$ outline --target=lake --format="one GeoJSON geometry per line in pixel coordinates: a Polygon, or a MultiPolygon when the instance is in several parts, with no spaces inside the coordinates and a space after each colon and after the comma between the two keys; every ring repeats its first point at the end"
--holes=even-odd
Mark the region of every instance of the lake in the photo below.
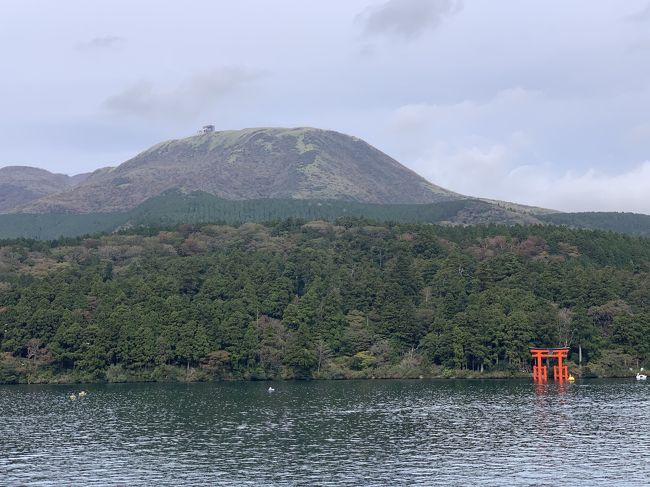
{"type": "Polygon", "coordinates": [[[629,380],[596,380],[558,386],[552,383],[540,386],[520,380],[464,381],[425,380],[274,382],[275,393],[268,394],[269,382],[244,382],[185,384],[128,384],[73,386],[0,386],[0,485],[501,485],[548,485],[562,483],[589,485],[648,485],[650,474],[650,385],[629,380]],[[89,392],[85,398],[70,402],[68,395],[83,388],[89,392]]]}

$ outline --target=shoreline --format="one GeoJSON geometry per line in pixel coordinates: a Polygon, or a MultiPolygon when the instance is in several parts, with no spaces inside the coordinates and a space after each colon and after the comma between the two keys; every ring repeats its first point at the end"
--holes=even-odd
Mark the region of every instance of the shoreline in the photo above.
{"type": "MultiPolygon", "coordinates": [[[[141,377],[132,377],[121,380],[108,380],[104,379],[88,380],[81,378],[71,379],[65,376],[54,377],[50,380],[24,380],[24,377],[12,382],[0,382],[0,386],[23,385],[97,385],[120,384],[149,384],[153,383],[170,384],[217,383],[252,382],[284,382],[341,381],[404,380],[413,381],[424,380],[447,381],[453,380],[470,381],[481,381],[512,380],[517,381],[528,380],[532,381],[532,374],[516,373],[511,374],[503,373],[462,373],[463,371],[449,371],[449,373],[430,375],[407,375],[401,376],[391,375],[361,375],[346,377],[309,377],[305,378],[289,377],[223,377],[217,378],[213,377],[181,378],[162,378],[156,379],[141,377]]],[[[600,376],[594,375],[576,375],[576,381],[599,379],[635,379],[635,375],[619,375],[613,374],[600,376]]],[[[556,383],[550,377],[546,384],[556,383]]]]}

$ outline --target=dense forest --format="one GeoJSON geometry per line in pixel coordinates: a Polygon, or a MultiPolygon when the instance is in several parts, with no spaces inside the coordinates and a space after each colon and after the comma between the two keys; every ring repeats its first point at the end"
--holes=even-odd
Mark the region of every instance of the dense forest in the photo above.
{"type": "Polygon", "coordinates": [[[19,239],[0,241],[0,382],[35,382],[390,377],[488,377],[522,375],[530,370],[528,346],[570,346],[573,372],[588,376],[625,375],[650,360],[650,240],[613,233],[548,226],[484,226],[456,227],[415,224],[385,224],[350,218],[334,222],[289,220],[266,224],[247,223],[240,226],[205,224],[162,229],[140,228],[114,234],[45,241],[19,239]]]}

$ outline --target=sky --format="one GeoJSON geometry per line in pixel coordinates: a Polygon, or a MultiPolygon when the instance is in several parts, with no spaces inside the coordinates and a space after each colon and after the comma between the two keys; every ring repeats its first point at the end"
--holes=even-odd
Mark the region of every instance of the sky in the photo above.
{"type": "Polygon", "coordinates": [[[182,2],[134,0],[2,0],[0,20],[0,166],[29,165],[71,175],[121,163],[159,141],[192,135],[202,124],[214,124],[218,130],[272,126],[309,126],[336,130],[362,138],[434,183],[460,193],[570,211],[632,211],[650,214],[650,2],[646,0],[355,0],[317,1],[293,0],[186,0],[182,2]]]}

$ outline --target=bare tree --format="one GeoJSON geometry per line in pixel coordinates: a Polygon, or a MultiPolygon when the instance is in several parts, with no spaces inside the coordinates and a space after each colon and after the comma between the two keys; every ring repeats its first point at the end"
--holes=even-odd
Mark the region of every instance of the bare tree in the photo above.
{"type": "Polygon", "coordinates": [[[563,308],[558,311],[557,326],[558,333],[558,337],[560,344],[565,347],[569,347],[573,341],[574,329],[572,325],[573,319],[573,312],[568,308],[563,308]]]}
{"type": "Polygon", "coordinates": [[[331,351],[328,346],[323,340],[319,340],[316,344],[316,351],[318,362],[318,373],[320,373],[321,368],[323,364],[327,362],[327,361],[331,356],[331,351]]]}
{"type": "Polygon", "coordinates": [[[36,338],[32,338],[24,345],[27,350],[27,359],[35,362],[39,361],[43,361],[47,362],[50,358],[50,352],[46,346],[44,345],[43,340],[36,338]]]}

